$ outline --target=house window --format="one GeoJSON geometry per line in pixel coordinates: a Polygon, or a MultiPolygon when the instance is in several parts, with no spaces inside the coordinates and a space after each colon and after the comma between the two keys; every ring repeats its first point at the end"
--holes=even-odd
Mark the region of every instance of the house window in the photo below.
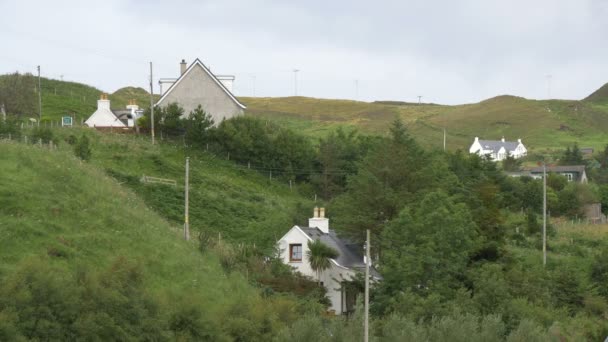
{"type": "Polygon", "coordinates": [[[565,175],[568,181],[571,182],[573,179],[573,174],[569,173],[566,173],[565,175]]]}
{"type": "Polygon", "coordinates": [[[302,244],[290,244],[290,261],[292,262],[296,261],[294,262],[302,261],[302,244]]]}

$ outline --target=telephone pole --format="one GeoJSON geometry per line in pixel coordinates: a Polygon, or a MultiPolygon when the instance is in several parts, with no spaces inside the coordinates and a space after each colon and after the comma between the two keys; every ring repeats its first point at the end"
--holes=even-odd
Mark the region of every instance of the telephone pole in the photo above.
{"type": "Polygon", "coordinates": [[[37,66],[38,76],[38,87],[39,85],[38,90],[39,110],[39,115],[38,126],[40,126],[40,123],[42,115],[42,107],[41,88],[41,78],[40,65],[37,66]]]}
{"type": "Polygon", "coordinates": [[[189,157],[186,157],[185,176],[185,214],[184,233],[184,237],[187,242],[190,238],[189,225],[189,157]]]}
{"type": "Polygon", "coordinates": [[[370,232],[369,228],[366,232],[366,243],[365,274],[365,296],[364,331],[364,342],[369,342],[369,267],[371,262],[370,255],[370,251],[371,247],[370,242],[370,232]]]}
{"type": "Polygon", "coordinates": [[[445,152],[446,148],[446,130],[444,127],[443,132],[443,149],[445,152]]]}
{"type": "Polygon", "coordinates": [[[547,258],[546,251],[546,242],[547,238],[546,233],[547,213],[546,200],[546,164],[547,163],[543,162],[543,248],[543,267],[547,266],[546,265],[546,256],[547,258]]]}
{"type": "Polygon", "coordinates": [[[418,98],[418,103],[420,106],[421,102],[421,98],[424,96],[419,96],[421,95],[417,96],[418,98]]]}
{"type": "Polygon", "coordinates": [[[152,143],[154,146],[155,142],[155,138],[154,117],[154,111],[153,90],[153,71],[152,62],[150,62],[150,100],[151,120],[151,137],[152,143]]]}

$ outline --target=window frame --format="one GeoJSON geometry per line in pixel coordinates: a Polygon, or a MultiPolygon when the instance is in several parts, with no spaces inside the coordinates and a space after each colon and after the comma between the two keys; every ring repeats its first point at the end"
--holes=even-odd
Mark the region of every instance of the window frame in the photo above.
{"type": "Polygon", "coordinates": [[[292,244],[289,244],[289,261],[292,262],[302,262],[303,254],[303,248],[301,243],[296,243],[292,244]],[[295,258],[292,257],[294,256],[293,251],[294,247],[298,247],[300,248],[299,255],[300,253],[300,257],[299,259],[295,258]]]}

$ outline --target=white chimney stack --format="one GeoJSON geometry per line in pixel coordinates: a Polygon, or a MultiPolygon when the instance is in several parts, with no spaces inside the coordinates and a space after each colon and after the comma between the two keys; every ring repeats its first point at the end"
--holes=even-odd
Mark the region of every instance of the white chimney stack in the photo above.
{"type": "Polygon", "coordinates": [[[98,109],[105,109],[110,110],[110,100],[108,100],[108,98],[107,94],[102,93],[99,100],[97,101],[98,105],[98,109]]]}
{"type": "Polygon", "coordinates": [[[504,144],[505,140],[504,135],[501,140],[504,144]]]}
{"type": "Polygon", "coordinates": [[[187,68],[187,64],[183,58],[180,64],[180,76],[184,74],[187,68]]]}
{"type": "Polygon", "coordinates": [[[329,219],[325,217],[325,208],[320,208],[314,207],[313,217],[309,219],[309,227],[312,227],[317,228],[322,232],[326,234],[330,233],[329,232],[329,219]]]}

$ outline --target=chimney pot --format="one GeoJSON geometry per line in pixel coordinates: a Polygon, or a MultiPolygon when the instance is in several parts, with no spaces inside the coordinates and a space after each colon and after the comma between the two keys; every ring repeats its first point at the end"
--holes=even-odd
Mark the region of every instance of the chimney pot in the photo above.
{"type": "Polygon", "coordinates": [[[323,207],[322,206],[319,210],[319,217],[321,218],[325,218],[325,208],[323,207]]]}
{"type": "Polygon", "coordinates": [[[501,140],[504,144],[505,140],[504,135],[501,140]]]}
{"type": "Polygon", "coordinates": [[[318,218],[319,216],[319,208],[317,207],[315,207],[313,213],[313,218],[318,218]]]}

